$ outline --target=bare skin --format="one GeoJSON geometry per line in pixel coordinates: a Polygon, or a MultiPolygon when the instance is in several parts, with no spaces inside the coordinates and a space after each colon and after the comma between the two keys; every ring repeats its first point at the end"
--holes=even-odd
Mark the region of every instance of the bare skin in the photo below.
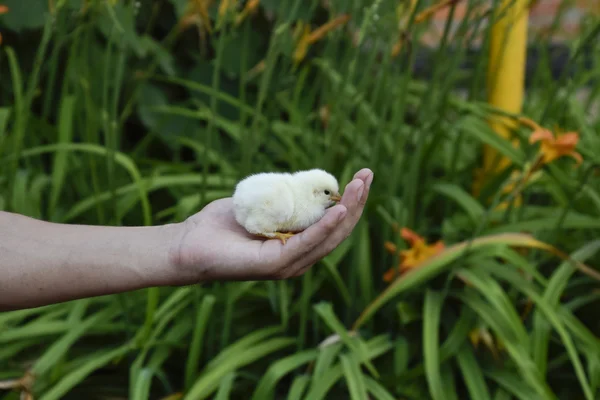
{"type": "Polygon", "coordinates": [[[214,201],[184,222],[152,227],[114,227],[58,224],[46,222],[7,212],[0,213],[0,311],[29,308],[83,298],[117,293],[157,286],[186,285],[217,280],[268,280],[285,279],[302,275],[313,265],[332,251],[349,236],[360,218],[367,200],[373,175],[369,169],[361,169],[346,187],[340,203],[330,208],[321,220],[304,231],[287,238],[284,245],[280,239],[263,240],[246,232],[234,219],[231,198],[214,201]]]}

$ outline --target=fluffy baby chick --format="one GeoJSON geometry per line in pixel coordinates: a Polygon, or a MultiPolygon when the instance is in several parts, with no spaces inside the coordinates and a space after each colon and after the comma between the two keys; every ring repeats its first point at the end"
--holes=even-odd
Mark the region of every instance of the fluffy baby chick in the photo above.
{"type": "Polygon", "coordinates": [[[335,177],[325,171],[318,169],[314,169],[292,173],[262,173],[249,176],[239,182],[233,195],[233,200],[235,219],[251,234],[268,238],[278,238],[284,245],[290,237],[315,223],[323,217],[327,208],[341,200],[338,183],[335,177]]]}

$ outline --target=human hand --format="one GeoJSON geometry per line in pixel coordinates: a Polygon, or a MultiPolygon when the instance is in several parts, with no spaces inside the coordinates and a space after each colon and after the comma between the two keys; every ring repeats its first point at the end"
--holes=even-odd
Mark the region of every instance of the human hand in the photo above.
{"type": "Polygon", "coordinates": [[[171,252],[173,256],[177,276],[175,284],[187,284],[210,280],[260,280],[283,279],[302,275],[315,263],[330,253],[344,240],[350,235],[361,216],[368,197],[373,175],[372,171],[365,168],[356,173],[353,180],[346,186],[340,203],[330,208],[321,220],[288,240],[284,246],[278,239],[266,240],[253,236],[237,223],[234,217],[232,199],[227,198],[214,201],[181,224],[182,233],[171,252]]]}

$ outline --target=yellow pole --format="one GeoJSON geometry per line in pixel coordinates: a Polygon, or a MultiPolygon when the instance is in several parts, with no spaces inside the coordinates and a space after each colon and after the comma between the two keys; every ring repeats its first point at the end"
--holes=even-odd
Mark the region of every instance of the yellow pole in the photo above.
{"type": "MultiPolygon", "coordinates": [[[[528,12],[528,0],[501,0],[495,11],[497,17],[491,31],[491,36],[487,82],[488,101],[491,105],[509,112],[521,113],[524,89],[528,12]]],[[[494,149],[486,146],[483,155],[483,179],[491,173],[499,172],[510,164],[509,160],[499,155],[494,149]]],[[[505,138],[510,138],[511,130],[515,125],[513,121],[507,118],[500,119],[495,118],[489,122],[490,127],[498,134],[505,138]]]]}

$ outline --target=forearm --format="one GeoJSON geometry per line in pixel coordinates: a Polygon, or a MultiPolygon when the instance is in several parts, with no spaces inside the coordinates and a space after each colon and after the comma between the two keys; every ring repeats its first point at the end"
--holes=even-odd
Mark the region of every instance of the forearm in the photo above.
{"type": "Polygon", "coordinates": [[[0,212],[0,311],[12,309],[33,307],[86,297],[110,294],[154,286],[171,284],[174,273],[170,252],[178,234],[178,226],[174,224],[155,227],[114,227],[58,224],[41,221],[16,214],[0,212]]]}

